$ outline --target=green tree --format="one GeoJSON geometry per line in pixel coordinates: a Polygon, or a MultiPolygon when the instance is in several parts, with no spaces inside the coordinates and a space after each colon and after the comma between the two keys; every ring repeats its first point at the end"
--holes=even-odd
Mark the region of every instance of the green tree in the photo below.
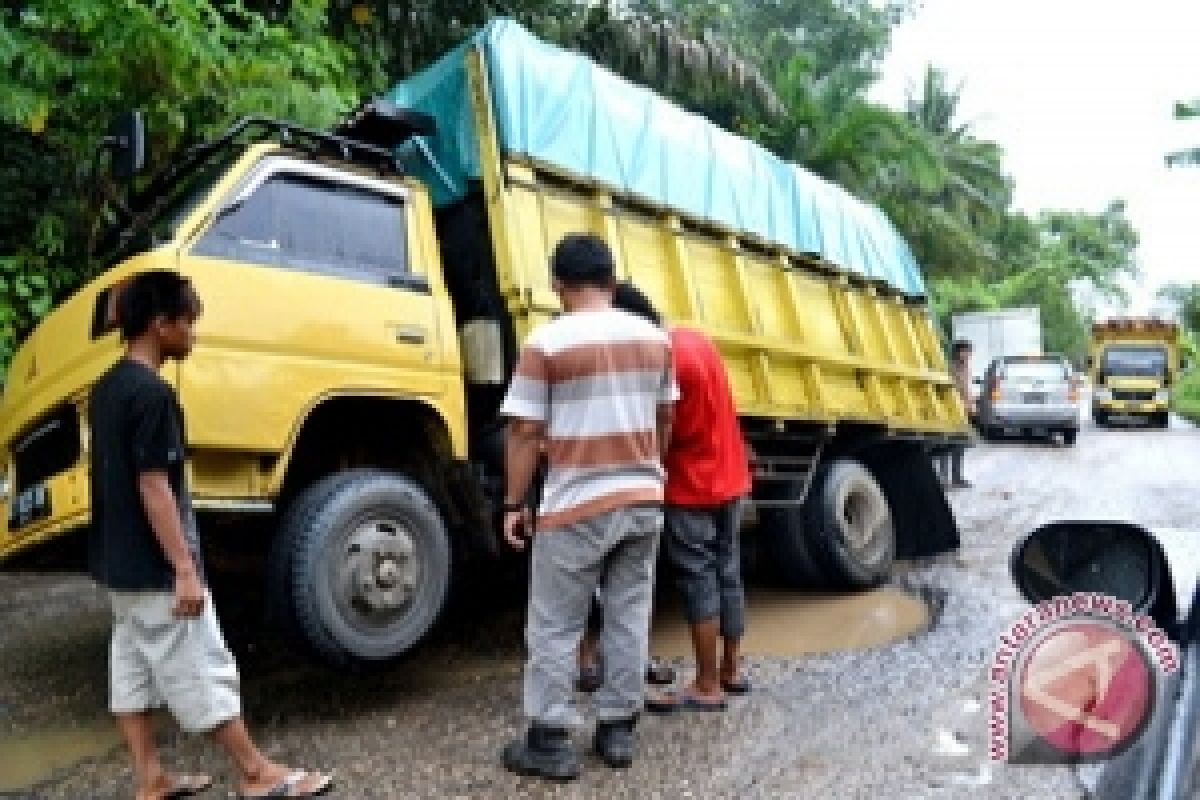
{"type": "Polygon", "coordinates": [[[1173,282],[1162,287],[1157,294],[1158,298],[1167,302],[1173,307],[1181,324],[1189,331],[1195,334],[1200,334],[1200,283],[1192,282],[1187,283],[1173,282]]]}
{"type": "Polygon", "coordinates": [[[96,270],[89,246],[105,214],[103,183],[97,178],[98,142],[112,115],[123,108],[140,108],[146,112],[152,165],[161,167],[175,150],[210,134],[244,112],[273,114],[320,126],[330,123],[355,100],[348,50],[327,35],[327,5],[321,0],[295,0],[269,18],[233,0],[159,0],[153,4],[132,0],[45,0],[0,11],[0,144],[3,167],[0,180],[0,366],[6,363],[17,340],[59,297],[96,270]]]}

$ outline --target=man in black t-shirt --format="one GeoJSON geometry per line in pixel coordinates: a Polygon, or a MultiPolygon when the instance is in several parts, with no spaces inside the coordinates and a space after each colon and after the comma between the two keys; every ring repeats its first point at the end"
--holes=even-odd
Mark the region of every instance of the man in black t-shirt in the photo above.
{"type": "Polygon", "coordinates": [[[137,800],[157,800],[194,794],[212,786],[210,777],[169,775],[158,760],[149,710],[165,705],[184,731],[208,733],[229,755],[238,770],[238,793],[244,797],[309,797],[326,792],[333,781],[328,775],[286,768],[267,759],[251,739],[241,717],[238,668],[225,643],[205,585],[198,534],[185,475],[186,446],[182,413],[173,388],[157,374],[164,361],[186,359],[194,344],[194,325],[202,307],[190,282],[174,272],[158,270],[137,274],[119,289],[118,312],[122,336],[127,346],[125,356],[97,381],[90,396],[92,530],[89,541],[90,572],[109,592],[115,619],[110,649],[110,706],[134,759],[137,800]]]}

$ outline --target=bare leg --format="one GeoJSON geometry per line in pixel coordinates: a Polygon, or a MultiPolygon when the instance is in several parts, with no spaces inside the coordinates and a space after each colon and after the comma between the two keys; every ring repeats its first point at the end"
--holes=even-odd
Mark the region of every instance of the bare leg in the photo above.
{"type": "MultiPolygon", "coordinates": [[[[262,794],[270,790],[295,770],[275,763],[265,757],[250,737],[243,721],[240,717],[222,724],[212,731],[210,736],[227,754],[234,763],[239,773],[239,792],[251,795],[262,794]]],[[[313,792],[328,780],[327,776],[314,772],[305,772],[304,778],[296,784],[295,790],[301,794],[313,792]]]]}
{"type": "Polygon", "coordinates": [[[597,634],[590,630],[582,637],[578,650],[578,667],[581,672],[585,670],[596,668],[598,664],[597,654],[598,652],[598,639],[597,634]]]}
{"type": "Polygon", "coordinates": [[[720,678],[723,683],[733,683],[738,679],[739,667],[739,656],[740,638],[724,638],[723,643],[723,653],[720,668],[720,678]]]}
{"type": "Polygon", "coordinates": [[[691,686],[692,692],[703,699],[720,700],[723,694],[720,684],[720,676],[718,668],[718,660],[719,618],[714,618],[691,625],[691,634],[697,666],[696,674],[691,686]]]}
{"type": "Polygon", "coordinates": [[[115,715],[119,729],[132,756],[136,783],[136,796],[138,800],[147,800],[159,797],[168,787],[168,777],[159,759],[154,739],[154,730],[152,718],[148,712],[122,713],[115,715]]]}

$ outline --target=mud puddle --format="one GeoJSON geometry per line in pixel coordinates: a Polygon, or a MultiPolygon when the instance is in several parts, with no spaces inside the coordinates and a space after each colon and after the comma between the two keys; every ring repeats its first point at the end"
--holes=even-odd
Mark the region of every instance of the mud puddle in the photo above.
{"type": "Polygon", "coordinates": [[[51,777],[58,771],[72,767],[85,760],[104,756],[120,745],[120,738],[114,722],[109,718],[76,726],[0,735],[0,794],[27,790],[51,777]]]}
{"type": "MultiPolygon", "coordinates": [[[[791,657],[874,647],[903,639],[927,627],[930,621],[929,607],[920,598],[897,588],[886,587],[857,594],[805,594],[796,592],[750,589],[747,594],[747,615],[743,651],[745,655],[791,657]]],[[[687,627],[678,608],[665,608],[656,615],[651,642],[653,655],[666,657],[691,656],[691,647],[687,627]]]]}

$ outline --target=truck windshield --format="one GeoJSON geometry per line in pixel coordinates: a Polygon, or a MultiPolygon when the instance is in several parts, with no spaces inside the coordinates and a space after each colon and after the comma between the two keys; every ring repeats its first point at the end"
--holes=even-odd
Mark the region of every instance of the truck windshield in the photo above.
{"type": "Polygon", "coordinates": [[[1167,357],[1165,349],[1160,347],[1141,347],[1123,346],[1107,348],[1104,352],[1101,369],[1104,375],[1138,377],[1165,377],[1167,365],[1167,357]]]}

